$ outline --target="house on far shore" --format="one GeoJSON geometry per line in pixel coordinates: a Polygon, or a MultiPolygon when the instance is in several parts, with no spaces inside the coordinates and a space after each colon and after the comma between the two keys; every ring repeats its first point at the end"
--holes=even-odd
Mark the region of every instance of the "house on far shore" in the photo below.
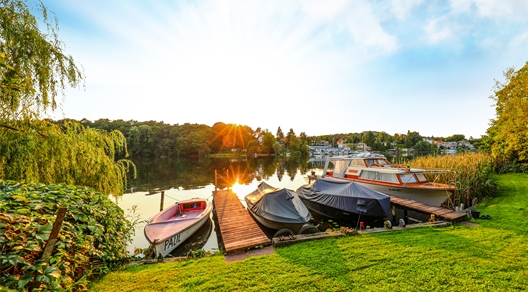
{"type": "Polygon", "coordinates": [[[347,142],[347,138],[343,137],[344,138],[340,138],[337,142],[338,149],[339,148],[343,148],[348,145],[345,143],[347,142]]]}

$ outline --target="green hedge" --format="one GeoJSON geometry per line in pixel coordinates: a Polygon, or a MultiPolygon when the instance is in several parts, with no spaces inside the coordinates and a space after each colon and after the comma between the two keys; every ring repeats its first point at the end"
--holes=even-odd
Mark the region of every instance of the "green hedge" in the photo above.
{"type": "Polygon", "coordinates": [[[88,281],[97,276],[105,274],[117,267],[130,258],[127,249],[127,244],[132,241],[133,225],[127,220],[123,210],[103,194],[87,187],[22,183],[11,181],[0,181],[0,282],[6,289],[40,291],[87,290],[88,281]],[[41,258],[45,245],[50,235],[57,211],[61,206],[68,209],[54,249],[48,264],[41,258]]]}

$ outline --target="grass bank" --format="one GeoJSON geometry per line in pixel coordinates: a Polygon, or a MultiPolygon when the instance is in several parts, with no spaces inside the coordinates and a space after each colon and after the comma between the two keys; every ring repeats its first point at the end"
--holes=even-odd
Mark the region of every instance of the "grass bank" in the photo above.
{"type": "Polygon", "coordinates": [[[507,291],[528,289],[528,242],[526,238],[528,227],[526,220],[528,213],[528,174],[506,174],[499,177],[499,192],[495,198],[483,202],[476,207],[484,214],[488,214],[493,218],[487,220],[479,219],[474,221],[479,226],[473,227],[458,225],[442,228],[429,228],[327,239],[303,243],[277,249],[272,255],[250,257],[242,261],[226,263],[221,255],[189,261],[147,265],[129,266],[106,276],[91,287],[91,291],[115,291],[116,287],[121,291],[507,291]]]}

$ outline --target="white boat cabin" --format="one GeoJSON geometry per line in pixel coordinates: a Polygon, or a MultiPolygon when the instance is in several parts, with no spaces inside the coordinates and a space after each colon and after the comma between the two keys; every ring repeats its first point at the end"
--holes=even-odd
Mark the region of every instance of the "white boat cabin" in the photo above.
{"type": "Polygon", "coordinates": [[[428,180],[424,174],[425,170],[423,169],[412,168],[403,166],[394,166],[383,156],[376,154],[362,154],[358,155],[345,157],[329,157],[326,162],[323,174],[338,178],[346,178],[367,181],[376,181],[389,184],[404,185],[411,183],[427,183],[428,180]],[[329,161],[334,165],[333,171],[328,171],[329,161]]]}

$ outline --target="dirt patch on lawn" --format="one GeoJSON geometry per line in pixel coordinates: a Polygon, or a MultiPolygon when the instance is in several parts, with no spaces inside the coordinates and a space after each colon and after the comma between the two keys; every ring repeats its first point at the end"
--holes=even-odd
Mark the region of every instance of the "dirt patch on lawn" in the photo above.
{"type": "Polygon", "coordinates": [[[262,248],[256,249],[252,249],[248,251],[243,251],[230,253],[224,255],[224,258],[226,262],[233,262],[246,259],[250,256],[258,256],[272,254],[275,252],[275,248],[272,246],[267,246],[262,248]]]}
{"type": "Polygon", "coordinates": [[[473,227],[480,226],[478,225],[480,224],[471,222],[465,221],[460,222],[461,226],[462,225],[473,227]]]}

